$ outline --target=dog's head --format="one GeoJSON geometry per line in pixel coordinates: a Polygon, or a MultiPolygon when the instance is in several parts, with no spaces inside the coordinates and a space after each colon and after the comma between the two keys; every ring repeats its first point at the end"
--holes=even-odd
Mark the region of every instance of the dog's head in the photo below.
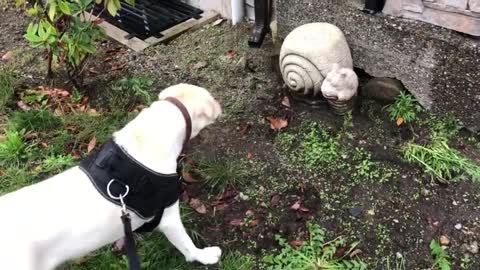
{"type": "Polygon", "coordinates": [[[220,104],[216,101],[208,91],[204,88],[188,84],[179,84],[177,85],[171,86],[163,90],[159,95],[159,99],[164,99],[168,97],[173,97],[181,101],[188,111],[192,120],[192,133],[191,138],[195,137],[202,129],[211,124],[219,117],[222,111],[220,104]]]}
{"type": "Polygon", "coordinates": [[[322,84],[321,89],[323,96],[328,99],[340,101],[345,101],[350,100],[353,96],[357,94],[358,82],[358,78],[356,74],[352,69],[340,67],[338,64],[333,64],[331,71],[327,75],[325,79],[322,84]]]}

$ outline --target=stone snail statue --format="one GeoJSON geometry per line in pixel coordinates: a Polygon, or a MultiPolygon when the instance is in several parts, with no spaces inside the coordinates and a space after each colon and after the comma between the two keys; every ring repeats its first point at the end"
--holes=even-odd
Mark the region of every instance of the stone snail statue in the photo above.
{"type": "Polygon", "coordinates": [[[322,94],[337,114],[345,114],[353,109],[357,95],[358,79],[353,70],[353,65],[350,50],[345,37],[341,30],[334,25],[327,23],[310,23],[301,26],[293,30],[285,39],[280,52],[280,67],[284,81],[291,90],[292,96],[304,100],[313,105],[320,103],[322,99],[322,94]]]}

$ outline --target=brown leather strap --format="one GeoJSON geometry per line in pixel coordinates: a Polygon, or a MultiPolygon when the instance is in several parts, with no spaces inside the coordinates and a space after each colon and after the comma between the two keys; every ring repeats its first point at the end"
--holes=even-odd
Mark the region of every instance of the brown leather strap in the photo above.
{"type": "Polygon", "coordinates": [[[184,148],[191,136],[192,129],[192,125],[191,118],[185,106],[177,99],[173,97],[168,97],[164,99],[167,101],[168,101],[176,106],[181,112],[185,120],[186,124],[186,135],[184,143],[184,148]]]}

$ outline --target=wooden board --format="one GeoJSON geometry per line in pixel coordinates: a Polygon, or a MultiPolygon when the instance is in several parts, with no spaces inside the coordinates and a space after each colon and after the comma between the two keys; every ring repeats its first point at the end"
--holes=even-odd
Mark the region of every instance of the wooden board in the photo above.
{"type": "MultiPolygon", "coordinates": [[[[137,52],[141,51],[151,46],[159,43],[166,42],[187,31],[196,29],[200,28],[205,25],[214,21],[220,17],[220,15],[213,11],[203,12],[201,19],[193,19],[193,18],[161,32],[163,36],[160,38],[150,37],[144,40],[142,40],[136,37],[130,38],[125,38],[129,36],[129,33],[105,21],[99,24],[99,25],[105,32],[108,36],[133,50],[137,52]]],[[[91,21],[97,20],[99,18],[86,12],[85,17],[91,21]]]]}

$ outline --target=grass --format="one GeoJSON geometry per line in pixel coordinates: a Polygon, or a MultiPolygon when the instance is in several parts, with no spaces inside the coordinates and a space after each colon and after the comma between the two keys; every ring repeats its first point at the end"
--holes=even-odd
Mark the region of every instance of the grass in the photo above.
{"type": "Polygon", "coordinates": [[[212,161],[203,161],[199,163],[198,167],[198,171],[204,176],[205,180],[205,184],[209,186],[212,189],[217,191],[221,193],[228,188],[238,188],[246,179],[248,175],[247,166],[245,162],[241,160],[226,159],[224,160],[217,159],[212,161]]]}
{"type": "Polygon", "coordinates": [[[28,132],[40,132],[45,131],[62,128],[62,122],[60,118],[53,115],[50,111],[46,110],[31,110],[29,111],[19,111],[14,113],[9,119],[8,124],[8,128],[12,130],[24,130],[28,132]]]}
{"type": "Polygon", "coordinates": [[[447,182],[465,178],[466,175],[476,181],[480,180],[480,166],[479,166],[456,150],[452,148],[448,145],[448,140],[444,137],[434,136],[431,143],[425,146],[412,143],[408,143],[402,147],[402,152],[403,156],[406,161],[420,165],[424,169],[434,177],[441,181],[447,182]]]}
{"type": "Polygon", "coordinates": [[[13,131],[7,130],[5,133],[5,139],[0,142],[0,165],[14,164],[18,164],[22,159],[26,158],[29,149],[30,149],[26,143],[23,138],[24,131],[13,131]]]}
{"type": "Polygon", "coordinates": [[[221,270],[253,270],[255,266],[255,261],[253,257],[249,255],[244,255],[239,252],[232,252],[227,255],[221,260],[219,268],[221,270]]]}
{"type": "Polygon", "coordinates": [[[0,174],[0,196],[18,189],[28,185],[32,184],[34,179],[36,175],[33,171],[26,167],[14,166],[10,166],[0,171],[3,174],[0,174]]]}
{"type": "Polygon", "coordinates": [[[303,242],[302,246],[298,248],[293,247],[282,237],[277,235],[276,238],[281,248],[280,253],[275,255],[268,255],[263,258],[265,265],[264,269],[271,270],[292,270],[290,269],[303,270],[332,269],[344,270],[349,269],[361,270],[367,269],[367,265],[351,253],[357,248],[358,242],[350,244],[347,243],[346,239],[342,237],[338,237],[330,241],[326,241],[326,232],[316,224],[308,223],[307,226],[309,234],[309,239],[303,242]],[[336,254],[338,250],[347,247],[340,255],[336,254]]]}
{"type": "Polygon", "coordinates": [[[14,87],[16,79],[14,71],[11,68],[7,67],[3,67],[1,68],[0,69],[0,110],[2,110],[11,100],[14,94],[14,87]]]}

